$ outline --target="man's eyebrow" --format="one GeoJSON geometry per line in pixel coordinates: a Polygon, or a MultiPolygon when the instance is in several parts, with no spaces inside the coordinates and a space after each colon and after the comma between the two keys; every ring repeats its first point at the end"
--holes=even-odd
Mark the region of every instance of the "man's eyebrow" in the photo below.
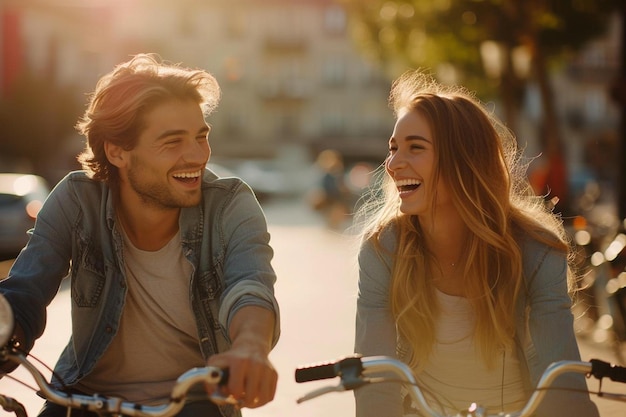
{"type": "MultiPolygon", "coordinates": [[[[183,129],[174,129],[170,130],[167,130],[160,134],[156,139],[157,141],[168,137],[173,136],[188,134],[188,131],[183,129]]],[[[209,126],[205,126],[198,130],[197,134],[205,134],[210,131],[210,130],[209,126]]]]}

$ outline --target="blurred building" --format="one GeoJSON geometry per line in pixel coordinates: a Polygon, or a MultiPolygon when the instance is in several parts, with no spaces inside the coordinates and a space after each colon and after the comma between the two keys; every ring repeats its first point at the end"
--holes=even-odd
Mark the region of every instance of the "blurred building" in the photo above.
{"type": "Polygon", "coordinates": [[[346,12],[332,0],[4,0],[0,4],[1,84],[0,94],[9,89],[16,72],[28,67],[54,78],[61,84],[77,84],[85,94],[94,88],[96,80],[118,63],[139,52],[156,52],[167,60],[205,69],[215,75],[223,89],[222,102],[210,121],[213,126],[211,138],[215,154],[240,157],[271,157],[283,145],[301,145],[313,151],[329,147],[337,149],[350,157],[382,159],[386,152],[386,141],[394,122],[386,101],[390,84],[377,67],[359,54],[349,37],[346,12]]]}
{"type": "MultiPolygon", "coordinates": [[[[336,148],[350,159],[369,159],[378,161],[386,154],[386,141],[392,129],[393,117],[387,103],[390,81],[378,66],[364,57],[350,39],[347,14],[337,0],[3,0],[0,4],[0,95],[6,94],[16,76],[27,68],[55,80],[61,85],[76,85],[79,91],[86,93],[92,90],[97,79],[118,63],[139,52],[157,52],[166,60],[203,68],[215,75],[223,89],[222,102],[210,121],[213,126],[211,141],[216,155],[239,157],[271,157],[285,146],[301,146],[316,153],[325,148],[336,148]]],[[[605,38],[592,42],[553,78],[553,88],[563,125],[568,157],[574,172],[580,170],[586,144],[597,132],[616,130],[620,109],[607,97],[610,78],[618,72],[620,22],[617,16],[605,38]]],[[[538,155],[536,126],[541,108],[537,91],[530,87],[524,111],[526,120],[518,133],[530,155],[538,155]]]]}
{"type": "Polygon", "coordinates": [[[612,19],[604,37],[591,41],[577,54],[573,56],[562,71],[557,73],[553,79],[556,103],[563,123],[563,130],[572,163],[572,172],[591,168],[588,154],[590,146],[596,147],[595,152],[604,149],[602,167],[597,164],[595,170],[602,169],[605,173],[595,172],[605,179],[618,174],[607,172],[615,169],[618,163],[624,163],[617,160],[621,111],[619,104],[611,98],[610,89],[615,80],[619,77],[621,69],[621,33],[624,29],[622,18],[617,12],[612,19]]]}
{"type": "Polygon", "coordinates": [[[611,87],[620,75],[621,68],[622,34],[624,23],[621,16],[616,13],[611,20],[604,37],[591,41],[564,66],[563,71],[557,72],[553,78],[556,105],[559,110],[562,123],[562,135],[565,144],[568,164],[573,208],[580,213],[593,211],[602,218],[593,220],[597,223],[619,222],[617,210],[618,191],[621,183],[619,168],[624,162],[621,158],[620,150],[622,143],[620,128],[622,113],[621,107],[611,96],[611,87]]]}

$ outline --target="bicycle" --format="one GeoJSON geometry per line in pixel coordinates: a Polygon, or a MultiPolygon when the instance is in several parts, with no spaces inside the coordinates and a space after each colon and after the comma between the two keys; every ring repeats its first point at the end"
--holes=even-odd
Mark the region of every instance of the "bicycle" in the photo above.
{"type": "MultiPolygon", "coordinates": [[[[102,416],[111,417],[125,416],[132,417],[170,417],[175,415],[183,408],[190,389],[197,384],[206,384],[215,388],[213,392],[205,397],[218,405],[239,405],[235,398],[222,396],[217,388],[228,383],[228,370],[215,367],[202,367],[189,369],[178,378],[174,385],[168,402],[160,405],[143,405],[127,401],[118,397],[69,393],[53,387],[26,354],[20,350],[19,342],[11,338],[14,320],[11,309],[6,300],[0,294],[0,363],[7,361],[24,366],[32,376],[38,387],[40,396],[49,401],[68,408],[68,414],[71,409],[75,409],[94,412],[102,416]]],[[[28,417],[25,407],[16,399],[7,395],[0,393],[0,406],[7,412],[14,413],[16,417],[28,417]]],[[[0,373],[0,376],[12,377],[0,373]]]]}
{"type": "MultiPolygon", "coordinates": [[[[435,411],[428,403],[411,370],[406,364],[396,359],[385,356],[372,356],[364,357],[356,355],[329,362],[309,365],[298,367],[295,372],[295,380],[299,383],[335,378],[340,376],[340,384],[333,386],[325,386],[312,391],[297,399],[298,404],[332,392],[355,390],[369,384],[391,381],[399,382],[405,385],[411,398],[425,416],[438,417],[452,417],[435,411]],[[382,373],[393,374],[395,377],[380,377],[382,373]]],[[[598,394],[605,398],[626,402],[626,394],[616,394],[601,392],[601,383],[603,378],[608,378],[616,382],[626,383],[626,367],[618,366],[596,359],[592,359],[588,362],[578,361],[561,361],[553,363],[545,370],[536,387],[521,411],[506,414],[506,417],[529,417],[538,407],[553,381],[560,375],[571,372],[583,374],[594,377],[600,381],[600,388],[598,394]]],[[[478,404],[473,403],[465,410],[461,410],[454,417],[503,417],[504,413],[491,414],[478,404]]]]}

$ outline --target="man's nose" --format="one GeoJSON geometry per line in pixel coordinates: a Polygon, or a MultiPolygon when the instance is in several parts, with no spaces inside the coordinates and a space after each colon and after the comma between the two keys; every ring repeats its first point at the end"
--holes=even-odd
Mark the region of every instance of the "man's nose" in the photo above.
{"type": "Polygon", "coordinates": [[[194,162],[203,163],[209,159],[211,153],[211,149],[208,143],[196,140],[192,140],[186,147],[184,155],[184,159],[188,162],[194,162]]]}

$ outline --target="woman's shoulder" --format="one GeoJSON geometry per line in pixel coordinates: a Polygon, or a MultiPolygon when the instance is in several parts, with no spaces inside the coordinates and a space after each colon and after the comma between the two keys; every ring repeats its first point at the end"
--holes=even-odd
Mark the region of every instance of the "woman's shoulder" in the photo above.
{"type": "Polygon", "coordinates": [[[390,223],[367,235],[363,236],[359,250],[359,262],[362,266],[367,265],[372,266],[381,263],[385,265],[388,269],[393,261],[393,257],[397,244],[397,237],[398,231],[395,225],[390,223]]]}
{"type": "Polygon", "coordinates": [[[377,248],[384,251],[393,252],[397,244],[398,232],[398,227],[394,222],[390,222],[382,226],[375,230],[370,232],[362,238],[362,248],[377,248]]]}
{"type": "Polygon", "coordinates": [[[538,275],[542,271],[541,275],[548,275],[555,278],[562,276],[567,267],[567,254],[562,250],[537,237],[526,234],[521,236],[518,240],[520,247],[522,258],[524,274],[527,280],[527,284],[531,284],[538,275]]]}
{"type": "Polygon", "coordinates": [[[531,236],[528,234],[520,234],[517,238],[518,244],[519,242],[521,252],[524,257],[532,257],[542,252],[544,252],[550,249],[550,246],[536,238],[531,236]]]}
{"type": "Polygon", "coordinates": [[[561,256],[566,256],[566,250],[563,246],[562,242],[553,234],[547,231],[541,231],[531,234],[532,233],[522,231],[515,234],[515,238],[519,245],[523,257],[533,259],[552,252],[561,256]]]}

